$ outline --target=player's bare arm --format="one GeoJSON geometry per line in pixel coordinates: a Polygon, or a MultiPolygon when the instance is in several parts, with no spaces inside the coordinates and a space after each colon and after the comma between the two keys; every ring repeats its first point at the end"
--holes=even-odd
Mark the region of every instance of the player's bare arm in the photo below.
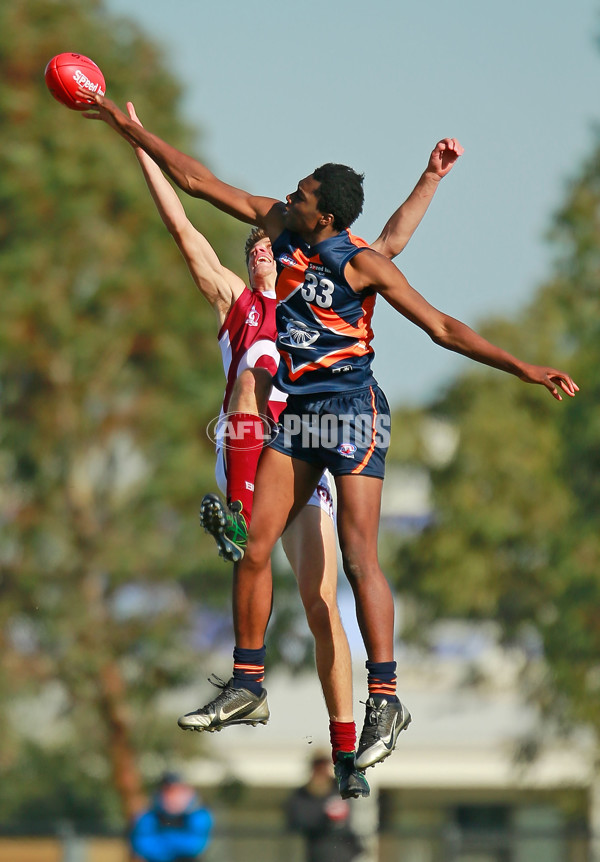
{"type": "Polygon", "coordinates": [[[370,249],[366,249],[351,260],[345,268],[346,279],[355,291],[370,287],[375,290],[395,309],[425,331],[434,342],[447,349],[461,354],[481,363],[515,375],[525,382],[540,384],[546,387],[557,400],[563,400],[559,390],[572,397],[579,389],[568,374],[551,367],[533,365],[520,360],[489,342],[465,324],[433,307],[408,282],[405,277],[391,261],[370,249]]]}
{"type": "Polygon", "coordinates": [[[76,94],[84,101],[94,101],[94,106],[81,114],[84,118],[95,120],[102,120],[132,144],[141,148],[163,169],[184,192],[203,199],[243,222],[263,227],[275,238],[282,231],[284,204],[272,198],[257,196],[223,182],[198,160],[181,152],[141,126],[137,124],[111,100],[99,95],[80,90],[76,94]]]}
{"type": "MultiPolygon", "coordinates": [[[[144,150],[133,144],[133,148],[142,170],[152,197],[163,222],[179,247],[194,281],[201,292],[213,308],[221,325],[235,301],[245,288],[244,282],[230,270],[223,266],[213,248],[204,236],[191,223],[177,194],[158,166],[144,150]]],[[[128,103],[127,108],[130,119],[142,126],[132,103],[128,103]]]]}
{"type": "Polygon", "coordinates": [[[445,138],[437,143],[431,154],[426,168],[409,197],[392,215],[371,247],[390,259],[394,257],[404,249],[426,212],[439,185],[440,180],[448,174],[458,159],[465,150],[455,138],[445,138]]]}

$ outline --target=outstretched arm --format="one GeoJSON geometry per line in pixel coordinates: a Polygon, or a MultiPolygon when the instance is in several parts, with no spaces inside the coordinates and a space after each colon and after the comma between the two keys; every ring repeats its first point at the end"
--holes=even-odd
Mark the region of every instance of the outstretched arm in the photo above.
{"type": "Polygon", "coordinates": [[[544,385],[557,400],[562,400],[559,388],[570,397],[574,396],[578,388],[569,375],[554,368],[528,364],[489,342],[466,325],[431,306],[417,291],[412,288],[404,276],[393,263],[370,249],[366,249],[348,262],[344,274],[353,289],[358,290],[370,287],[374,289],[398,311],[426,332],[434,342],[445,348],[464,355],[481,363],[515,375],[526,382],[544,385]]]}
{"type": "MultiPolygon", "coordinates": [[[[158,166],[143,149],[134,145],[134,150],[140,164],[149,189],[163,222],[179,247],[196,285],[213,308],[221,325],[234,302],[242,292],[245,286],[242,280],[232,272],[222,265],[215,251],[206,239],[191,223],[177,194],[158,166]]],[[[132,103],[127,103],[128,115],[133,122],[141,126],[132,103]]]]}
{"type": "Polygon", "coordinates": [[[267,230],[272,237],[277,236],[283,228],[282,215],[284,204],[272,198],[256,196],[221,181],[202,163],[178,150],[142,127],[117,107],[115,103],[103,96],[79,90],[77,94],[84,101],[94,101],[94,106],[82,113],[85,118],[104,121],[130,143],[143,149],[173,180],[184,192],[208,201],[220,209],[244,222],[261,226],[267,230]]]}
{"type": "Polygon", "coordinates": [[[431,154],[426,168],[415,187],[407,199],[394,213],[384,227],[380,235],[370,247],[391,259],[403,250],[425,214],[442,178],[447,175],[457,160],[465,150],[455,138],[447,138],[438,142],[431,154]]]}

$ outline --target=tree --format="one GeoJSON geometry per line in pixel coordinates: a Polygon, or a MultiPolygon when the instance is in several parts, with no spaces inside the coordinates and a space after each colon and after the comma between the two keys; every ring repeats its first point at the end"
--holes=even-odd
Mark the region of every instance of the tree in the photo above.
{"type": "Polygon", "coordinates": [[[557,405],[541,388],[527,387],[496,372],[474,370],[460,378],[429,412],[452,422],[460,432],[460,444],[453,462],[433,473],[435,521],[430,528],[402,550],[397,559],[400,585],[419,599],[425,618],[441,615],[499,620],[506,639],[514,642],[532,624],[541,636],[548,675],[538,693],[547,707],[566,722],[585,721],[600,729],[600,469],[600,425],[597,408],[600,384],[597,371],[600,348],[600,143],[596,143],[593,153],[571,185],[564,206],[556,216],[550,237],[557,250],[555,273],[516,322],[494,321],[481,329],[485,336],[527,359],[567,368],[582,388],[577,399],[557,405]]]}
{"type": "MultiPolygon", "coordinates": [[[[10,778],[44,768],[48,787],[57,761],[77,763],[85,781],[70,768],[74,798],[77,782],[97,785],[98,819],[118,816],[112,786],[118,790],[122,813],[129,817],[141,804],[140,754],[158,749],[169,754],[189,741],[176,732],[164,733],[153,703],[158,691],[188,677],[198,666],[187,636],[193,599],[227,607],[229,586],[211,545],[197,528],[196,503],[213,480],[213,451],[204,429],[218,411],[223,383],[212,312],[205,308],[154,208],[133,154],[122,140],[57,104],[44,87],[43,72],[49,58],[71,46],[94,59],[106,74],[108,91],[119,102],[134,94],[140,117],[183,149],[193,149],[193,133],[179,118],[180,87],[166,70],[161,54],[134,26],[111,19],[100,1],[15,2],[0,7],[0,111],[4,141],[0,157],[0,231],[3,307],[0,323],[0,623],[3,653],[0,757],[7,787],[20,788],[24,798],[11,800],[12,811],[35,791],[10,778]]],[[[227,265],[239,264],[244,228],[190,200],[191,216],[208,231],[227,265]]],[[[53,818],[60,801],[50,800],[53,818]]]]}

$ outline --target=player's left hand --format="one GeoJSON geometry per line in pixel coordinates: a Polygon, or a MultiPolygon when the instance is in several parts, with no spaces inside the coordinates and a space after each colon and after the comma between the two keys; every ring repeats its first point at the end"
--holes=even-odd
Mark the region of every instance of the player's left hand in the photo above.
{"type": "Polygon", "coordinates": [[[452,168],[460,156],[464,153],[464,149],[456,139],[452,138],[446,138],[438,142],[436,146],[432,152],[428,163],[427,170],[433,173],[440,178],[444,177],[452,168]]]}
{"type": "Polygon", "coordinates": [[[523,381],[531,383],[540,384],[546,387],[555,399],[561,401],[562,399],[559,389],[571,397],[574,397],[579,388],[569,375],[556,369],[552,368],[534,365],[526,365],[523,370],[522,374],[519,375],[523,381]]]}

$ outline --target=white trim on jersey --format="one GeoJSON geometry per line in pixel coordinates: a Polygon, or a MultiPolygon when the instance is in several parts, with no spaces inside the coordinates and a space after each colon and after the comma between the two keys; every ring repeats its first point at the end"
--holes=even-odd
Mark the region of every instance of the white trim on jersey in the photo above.
{"type": "Polygon", "coordinates": [[[226,330],[218,341],[222,356],[222,361],[226,379],[227,381],[232,359],[232,349],[228,330],[226,330]]]}

